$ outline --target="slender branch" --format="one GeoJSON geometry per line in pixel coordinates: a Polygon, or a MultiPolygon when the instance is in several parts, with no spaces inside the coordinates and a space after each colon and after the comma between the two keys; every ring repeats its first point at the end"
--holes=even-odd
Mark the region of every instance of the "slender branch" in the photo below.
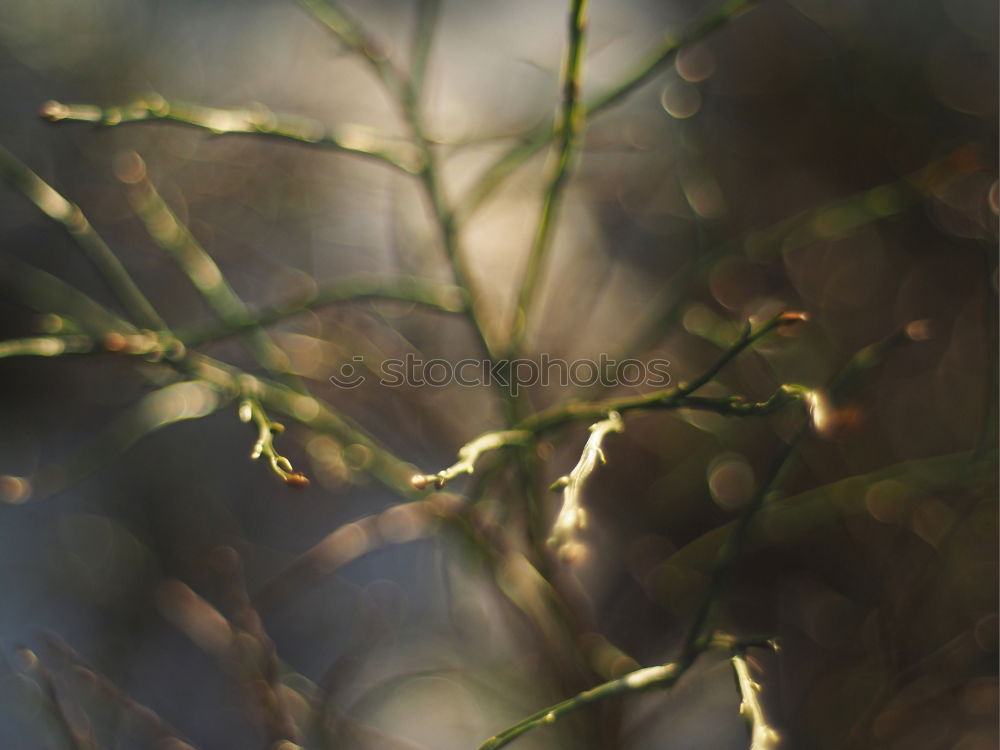
{"type": "Polygon", "coordinates": [[[414,107],[419,108],[430,54],[430,50],[440,9],[441,0],[419,0],[417,22],[414,27],[409,68],[410,72],[410,94],[414,107]]]}
{"type": "Polygon", "coordinates": [[[474,474],[475,465],[482,453],[508,446],[524,444],[531,436],[530,432],[522,430],[509,430],[485,433],[460,448],[458,452],[459,460],[454,464],[434,474],[426,475],[414,475],[411,480],[411,484],[415,489],[422,490],[432,485],[438,489],[443,488],[447,482],[462,474],[474,474]]]}
{"type": "Polygon", "coordinates": [[[242,318],[235,317],[223,324],[207,323],[178,331],[178,337],[190,347],[226,338],[251,329],[271,326],[301,312],[318,309],[333,304],[366,300],[383,300],[417,305],[432,310],[451,314],[466,312],[464,293],[459,287],[415,279],[392,280],[375,277],[360,276],[355,278],[342,279],[322,287],[308,298],[291,300],[285,303],[253,312],[246,312],[242,318]]]}
{"type": "Polygon", "coordinates": [[[620,433],[624,431],[624,424],[619,412],[611,411],[605,419],[590,426],[590,434],[579,461],[570,474],[559,478],[552,488],[561,488],[563,492],[563,501],[547,542],[563,560],[572,560],[578,548],[577,533],[583,530],[587,523],[587,514],[581,503],[582,487],[599,464],[607,463],[602,446],[604,440],[609,433],[620,433]]]}
{"type": "Polygon", "coordinates": [[[83,292],[48,272],[19,260],[10,254],[0,261],[0,284],[9,297],[38,312],[46,314],[56,314],[69,319],[85,332],[99,338],[111,332],[133,334],[137,332],[136,327],[108,309],[83,292]]]}
{"type": "Polygon", "coordinates": [[[460,473],[469,473],[484,445],[490,450],[507,445],[523,444],[527,439],[574,421],[608,419],[611,412],[620,415],[631,411],[690,409],[735,416],[760,416],[770,414],[794,400],[808,400],[817,398],[812,390],[797,384],[783,384],[765,401],[751,402],[739,396],[715,398],[696,397],[691,394],[709,382],[735,357],[777,328],[794,324],[808,318],[803,312],[782,312],[756,327],[749,322],[738,339],[720,357],[715,363],[690,383],[642,395],[621,397],[595,402],[571,402],[538,412],[519,422],[513,430],[487,433],[474,439],[459,450],[460,462],[436,474],[414,476],[411,481],[415,489],[423,489],[432,484],[439,487],[460,473]]]}
{"type": "Polygon", "coordinates": [[[569,176],[570,166],[576,154],[577,144],[584,129],[586,113],[579,103],[581,68],[584,39],[586,0],[570,0],[568,43],[563,65],[561,109],[553,130],[555,142],[551,163],[551,172],[543,198],[541,211],[520,289],[508,346],[508,358],[514,358],[520,350],[527,327],[527,319],[534,297],[544,259],[548,251],[556,225],[563,189],[569,176]]]}
{"type": "MultiPolygon", "coordinates": [[[[439,171],[431,144],[424,131],[416,94],[412,84],[382,53],[380,47],[362,26],[341,9],[333,0],[300,0],[301,4],[332,32],[345,46],[356,54],[372,69],[394,101],[422,157],[420,169],[415,170],[439,231],[443,248],[456,284],[462,291],[467,300],[468,306],[466,311],[476,337],[483,351],[491,361],[497,360],[494,348],[487,338],[483,315],[478,308],[479,300],[471,274],[461,250],[453,213],[447,205],[440,184],[439,171]]],[[[429,37],[428,48],[423,54],[429,54],[429,37]]]]}
{"type": "MultiPolygon", "coordinates": [[[[152,238],[180,268],[199,292],[213,312],[228,326],[236,327],[246,319],[248,312],[247,307],[226,280],[216,262],[189,230],[177,217],[148,178],[145,162],[133,151],[126,162],[127,166],[119,170],[119,178],[129,186],[128,194],[131,204],[152,238]]],[[[263,330],[254,327],[243,334],[244,342],[252,355],[272,375],[284,380],[298,390],[306,390],[298,379],[286,373],[287,357],[263,330]]]]}
{"type": "MultiPolygon", "coordinates": [[[[647,58],[617,84],[585,106],[585,117],[589,119],[618,103],[654,76],[675,57],[678,51],[699,41],[751,6],[757,0],[731,0],[713,13],[690,25],[676,37],[669,37],[647,58]]],[[[521,142],[512,147],[487,169],[468,192],[465,199],[456,211],[457,217],[463,222],[480,207],[510,174],[549,143],[554,135],[551,125],[545,124],[526,136],[521,142]]]]}
{"type": "Polygon", "coordinates": [[[728,584],[732,571],[742,555],[754,520],[765,504],[765,498],[780,481],[788,464],[811,425],[820,433],[827,428],[830,415],[829,408],[835,406],[842,395],[864,373],[881,363],[890,352],[902,344],[919,339],[913,325],[909,325],[883,340],[859,350],[833,379],[825,391],[803,389],[801,393],[810,407],[810,417],[782,447],[774,458],[771,466],[731,532],[720,547],[705,596],[701,601],[684,639],[682,654],[697,654],[709,636],[709,622],[728,584]]]}
{"type": "Polygon", "coordinates": [[[422,166],[419,152],[405,142],[395,142],[360,125],[328,126],[317,120],[303,116],[275,113],[263,106],[237,109],[219,109],[177,100],[168,100],[154,92],[127,104],[103,108],[90,104],[70,104],[53,101],[46,102],[41,109],[41,116],[52,122],[80,121],[108,127],[145,122],[165,122],[204,130],[216,136],[235,135],[250,135],[280,140],[372,158],[410,174],[418,172],[422,166]]]}
{"type": "Polygon", "coordinates": [[[321,23],[348,49],[354,53],[370,67],[397,102],[403,102],[409,98],[409,84],[405,77],[386,56],[380,44],[368,34],[364,27],[347,13],[334,0],[299,0],[300,4],[315,18],[321,23]]]}
{"type": "Polygon", "coordinates": [[[760,685],[751,678],[748,662],[744,648],[734,648],[731,660],[741,697],[740,713],[746,720],[750,729],[751,739],[750,750],[775,750],[779,747],[780,735],[769,724],[759,699],[760,685]]]}
{"type": "MultiPolygon", "coordinates": [[[[538,727],[551,725],[566,715],[619,695],[644,691],[653,688],[666,688],[674,685],[693,663],[693,659],[686,661],[680,661],[639,669],[580,693],[575,696],[537,712],[490,738],[480,745],[478,750],[498,750],[524,734],[538,727]]],[[[719,634],[704,644],[701,652],[719,648],[732,648],[738,644],[744,648],[761,645],[760,639],[738,642],[730,636],[719,634]]]]}
{"type": "Polygon", "coordinates": [[[94,342],[90,337],[79,335],[71,336],[49,336],[8,340],[0,342],[0,358],[23,356],[34,356],[49,357],[80,353],[90,353],[94,347],[94,342]]]}
{"type": "Polygon", "coordinates": [[[769,413],[783,404],[789,396],[797,396],[799,386],[784,386],[767,400],[758,404],[748,403],[738,397],[727,397],[720,399],[706,399],[692,398],[691,394],[709,382],[734,358],[777,328],[791,325],[807,319],[805,314],[797,312],[783,312],[756,326],[748,322],[740,336],[715,362],[693,381],[647,394],[615,398],[597,402],[571,402],[538,412],[526,418],[517,427],[537,434],[582,419],[598,419],[612,410],[621,413],[639,410],[690,408],[703,409],[725,414],[751,415],[761,413],[769,413]]]}
{"type": "Polygon", "coordinates": [[[119,259],[91,225],[79,207],[67,200],[7,150],[0,147],[0,177],[20,192],[46,215],[60,225],[81,249],[100,274],[129,314],[138,325],[155,330],[166,330],[167,326],[146,297],[135,283],[119,259]]]}

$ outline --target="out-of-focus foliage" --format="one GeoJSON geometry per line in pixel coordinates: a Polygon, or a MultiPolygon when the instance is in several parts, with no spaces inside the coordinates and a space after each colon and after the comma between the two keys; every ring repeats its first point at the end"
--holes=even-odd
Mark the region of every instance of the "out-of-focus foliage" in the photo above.
{"type": "MultiPolygon", "coordinates": [[[[908,326],[911,341],[859,376],[828,428],[805,435],[758,518],[729,584],[719,625],[729,632],[780,637],[780,654],[760,653],[763,704],[787,748],[988,748],[997,746],[996,298],[997,288],[997,4],[986,0],[764,0],[680,55],[639,90],[588,121],[524,336],[526,356],[667,358],[673,384],[696,378],[737,338],[744,320],[786,307],[808,311],[811,321],[771,334],[698,393],[765,399],[783,382],[825,387],[857,351],[908,326]]],[[[570,569],[543,555],[545,530],[528,529],[526,497],[541,498],[546,523],[555,517],[560,496],[545,489],[579,462],[587,422],[546,434],[518,471],[505,453],[447,487],[474,499],[486,526],[479,538],[437,518],[445,495],[371,519],[402,500],[371,478],[372,450],[290,421],[274,445],[312,484],[296,492],[247,456],[259,435],[200,381],[170,384],[122,356],[0,359],[0,473],[51,479],[53,496],[0,508],[1,745],[14,748],[67,745],[59,716],[113,748],[151,747],[173,733],[199,748],[260,748],[268,732],[267,681],[309,746],[470,748],[530,713],[640,666],[671,661],[706,590],[724,533],[763,484],[803,416],[797,405],[758,419],[696,411],[631,413],[586,486],[586,556],[570,569]],[[505,565],[500,551],[523,552],[536,568],[505,565]],[[137,711],[131,701],[153,708],[164,726],[137,711]]],[[[454,283],[420,181],[377,161],[251,135],[217,136],[178,124],[51,125],[36,116],[46,99],[120,106],[155,91],[168,99],[289,113],[331,124],[356,143],[402,144],[409,131],[372,71],[294,3],[172,0],[6,0],[0,9],[0,143],[85,212],[168,323],[177,331],[196,330],[215,314],[182,270],[140,216],[145,176],[251,310],[281,305],[360,274],[454,283]]],[[[368,367],[409,354],[452,361],[483,356],[467,318],[413,304],[366,300],[307,310],[268,327],[281,371],[298,379],[417,471],[435,472],[478,434],[507,427],[503,406],[489,387],[381,387],[375,377],[348,391],[327,380],[358,355],[368,367]]],[[[443,2],[431,49],[422,107],[448,205],[468,209],[482,170],[557,110],[567,11],[564,2],[443,2]]],[[[740,748],[749,745],[729,664],[707,655],[674,690],[611,700],[517,741],[519,747],[740,748]]],[[[50,332],[60,321],[41,315],[67,299],[38,268],[125,313],[71,240],[19,194],[0,191],[3,340],[50,332]]],[[[489,338],[502,341],[510,327],[546,184],[542,151],[464,218],[458,234],[489,338]]],[[[708,2],[593,2],[581,78],[584,102],[610,89],[664,39],[715,7],[708,2]]],[[[405,70],[418,3],[378,1],[348,7],[405,70]]],[[[638,388],[563,388],[529,388],[532,407],[638,393],[638,388]]],[[[267,374],[235,335],[199,349],[255,374],[267,374]]],[[[11,499],[25,489],[7,476],[0,490],[11,499]]]]}

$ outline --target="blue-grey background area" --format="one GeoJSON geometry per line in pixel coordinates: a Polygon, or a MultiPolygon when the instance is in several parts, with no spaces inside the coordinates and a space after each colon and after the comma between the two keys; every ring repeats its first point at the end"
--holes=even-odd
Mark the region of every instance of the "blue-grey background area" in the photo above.
{"type": "MultiPolygon", "coordinates": [[[[701,373],[742,318],[785,305],[810,312],[811,323],[733,364],[713,390],[765,397],[780,381],[822,385],[855,351],[913,320],[928,320],[929,340],[895,353],[864,385],[852,405],[864,416],[842,437],[809,436],[783,487],[788,495],[903,461],[976,449],[995,420],[989,398],[996,326],[997,6],[987,0],[765,0],[587,127],[586,147],[570,185],[527,340],[529,354],[566,358],[620,356],[637,333],[651,334],[640,356],[668,358],[674,383],[701,373]],[[838,200],[915,175],[922,192],[914,204],[836,209],[838,200]],[[806,215],[800,232],[777,231],[783,220],[833,204],[833,213],[806,215]]],[[[150,92],[221,108],[261,103],[273,109],[404,136],[405,126],[371,74],[292,1],[5,0],[0,6],[0,143],[83,209],[171,325],[185,326],[210,316],[195,290],[152,242],[131,210],[115,171],[130,150],[143,155],[153,181],[249,304],[264,306],[356,272],[450,278],[417,183],[370,161],[242,136],[218,137],[165,123],[105,127],[43,121],[36,115],[45,100],[120,105],[150,92]]],[[[198,748],[256,748],[264,745],[235,678],[161,617],[155,592],[176,578],[222,608],[230,585],[216,563],[219,546],[239,551],[251,592],[331,531],[399,501],[354,466],[358,454],[290,424],[279,446],[314,482],[294,493],[248,456],[255,435],[231,408],[158,431],[52,498],[0,509],[0,747],[62,747],[66,744],[24,677],[26,647],[49,664],[71,720],[84,708],[106,748],[149,748],[149,737],[60,665],[44,639],[54,633],[134,699],[152,708],[198,748]]],[[[784,652],[761,656],[765,705],[789,748],[989,748],[996,744],[996,534],[991,487],[918,494],[893,487],[911,511],[895,515],[877,501],[806,536],[756,552],[736,571],[728,604],[734,630],[781,635],[784,652]]],[[[375,551],[260,614],[294,686],[311,681],[329,686],[334,713],[386,734],[345,736],[343,747],[471,748],[508,723],[599,681],[598,675],[554,672],[544,642],[503,597],[503,580],[453,532],[375,551]]],[[[590,556],[571,584],[590,619],[579,630],[600,632],[645,666],[671,659],[705,579],[672,561],[671,554],[732,517],[796,425],[794,413],[757,421],[655,413],[631,417],[588,489],[590,556]]],[[[444,1],[429,70],[426,106],[430,134],[445,141],[475,140],[471,147],[441,147],[448,198],[455,202],[516,133],[555,111],[567,8],[552,0],[486,2],[444,1]]],[[[428,472],[447,465],[460,445],[503,421],[487,389],[334,389],[326,378],[352,357],[480,357],[465,321],[398,305],[361,303],[301,315],[273,329],[296,371],[403,459],[428,472]]],[[[25,476],[70,456],[154,387],[124,357],[0,360],[0,473],[25,476]]],[[[519,741],[522,748],[743,748],[749,744],[732,676],[724,661],[706,658],[676,690],[617,701],[519,741]]],[[[505,332],[540,204],[544,158],[530,161],[462,231],[491,334],[505,332]]],[[[714,3],[592,1],[583,86],[584,98],[606,90],[650,50],[714,3]]],[[[1,255],[42,267],[114,308],[115,301],[70,239],[15,191],[0,187],[1,255]]],[[[347,6],[404,64],[416,3],[378,1],[347,6]]],[[[578,424],[542,444],[546,483],[571,470],[587,434],[578,424]]],[[[0,331],[8,339],[37,331],[37,313],[5,290],[0,331]]],[[[239,342],[226,341],[206,351],[254,370],[239,342]]],[[[601,393],[534,389],[535,406],[601,393]]],[[[484,502],[515,504],[513,482],[484,502]]],[[[2,262],[4,288],[17,286],[16,272],[2,262]]]]}

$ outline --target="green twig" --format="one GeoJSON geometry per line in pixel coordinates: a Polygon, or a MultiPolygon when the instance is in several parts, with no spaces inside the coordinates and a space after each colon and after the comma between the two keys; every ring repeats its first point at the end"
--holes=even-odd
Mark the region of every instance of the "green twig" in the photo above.
{"type": "Polygon", "coordinates": [[[419,154],[410,144],[391,140],[359,125],[328,126],[315,119],[294,115],[275,113],[261,105],[237,109],[214,108],[177,100],[168,100],[154,92],[127,104],[103,108],[89,104],[68,104],[55,101],[45,102],[40,115],[52,122],[81,121],[108,127],[145,122],[163,122],[192,127],[206,131],[216,136],[237,135],[250,135],[303,144],[371,158],[411,174],[417,172],[422,167],[419,154]]]}
{"type": "MultiPolygon", "coordinates": [[[[676,37],[669,37],[646,59],[616,85],[583,107],[588,120],[619,102],[654,76],[683,48],[699,41],[709,34],[727,23],[734,17],[752,5],[757,0],[731,0],[716,11],[694,23],[676,37]]],[[[482,205],[513,171],[547,145],[553,138],[554,132],[550,124],[545,124],[526,136],[521,142],[512,147],[487,169],[468,192],[466,198],[456,211],[457,217],[463,222],[482,205]]]]}
{"type": "Polygon", "coordinates": [[[564,560],[573,560],[580,546],[576,535],[585,528],[587,523],[587,515],[582,503],[582,487],[599,464],[607,463],[602,447],[605,437],[611,432],[620,433],[624,431],[624,424],[618,411],[611,411],[604,420],[592,424],[589,429],[590,434],[579,461],[570,474],[560,477],[553,486],[553,489],[561,489],[563,493],[562,504],[547,541],[548,545],[556,550],[557,554],[564,560]]]}
{"type": "Polygon", "coordinates": [[[515,317],[507,347],[509,359],[516,357],[521,348],[527,327],[527,319],[535,294],[543,262],[548,251],[557,222],[561,199],[585,124],[585,111],[580,104],[580,84],[584,39],[586,0],[570,0],[568,40],[562,75],[562,100],[559,114],[553,129],[554,147],[551,159],[551,171],[543,198],[540,216],[528,258],[514,313],[515,317]]]}
{"type": "MultiPolygon", "coordinates": [[[[693,660],[674,662],[640,669],[582,692],[575,696],[537,712],[490,738],[480,745],[478,750],[498,750],[524,734],[536,728],[553,724],[566,715],[578,711],[591,705],[619,695],[640,692],[655,688],[666,688],[672,686],[691,666],[693,660]]],[[[762,645],[769,642],[757,640],[736,642],[731,636],[718,634],[702,648],[702,652],[719,648],[732,648],[737,645],[743,648],[762,645]]]]}
{"type": "Polygon", "coordinates": [[[475,465],[482,453],[513,445],[521,445],[531,438],[531,433],[523,430],[509,430],[486,433],[461,447],[458,452],[459,460],[454,464],[434,474],[426,475],[416,475],[412,477],[411,483],[415,489],[422,490],[432,485],[438,489],[443,488],[447,482],[462,474],[474,474],[475,465]]]}
{"type": "Polygon", "coordinates": [[[414,107],[419,108],[435,29],[440,9],[441,0],[419,0],[417,22],[414,26],[410,60],[410,94],[414,107]]]}
{"type": "Polygon", "coordinates": [[[203,323],[178,331],[178,338],[190,347],[226,338],[249,330],[271,326],[301,312],[314,310],[334,304],[370,300],[397,302],[415,305],[434,311],[458,315],[466,311],[465,296],[459,287],[415,279],[402,279],[396,280],[361,276],[354,278],[345,278],[321,287],[309,297],[296,299],[254,312],[247,311],[242,317],[235,316],[225,323],[203,323]]]}
{"type": "MultiPolygon", "coordinates": [[[[248,318],[248,309],[227,281],[215,261],[174,213],[148,178],[145,164],[138,154],[131,153],[118,175],[130,188],[128,192],[131,204],[152,238],[171,258],[185,274],[220,320],[232,329],[239,326],[248,318]]],[[[287,373],[287,357],[266,332],[258,328],[249,328],[242,333],[243,342],[261,366],[275,377],[284,381],[297,390],[306,391],[305,387],[298,378],[287,373]]]]}
{"type": "Polygon", "coordinates": [[[142,327],[157,330],[166,330],[167,326],[128,273],[121,261],[93,228],[78,206],[68,201],[24,164],[0,146],[0,176],[13,187],[19,191],[46,215],[56,222],[66,231],[95,267],[134,321],[142,327]]]}
{"type": "Polygon", "coordinates": [[[780,735],[769,724],[759,699],[760,685],[751,678],[749,665],[744,648],[735,647],[731,658],[731,662],[741,697],[740,713],[747,721],[751,737],[750,750],[777,750],[780,740],[780,735]]]}

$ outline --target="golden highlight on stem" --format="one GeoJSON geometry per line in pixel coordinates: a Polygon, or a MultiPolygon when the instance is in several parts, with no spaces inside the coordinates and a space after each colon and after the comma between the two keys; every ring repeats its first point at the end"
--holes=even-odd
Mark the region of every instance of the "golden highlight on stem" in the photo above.
{"type": "Polygon", "coordinates": [[[612,410],[605,419],[590,426],[590,435],[578,463],[570,473],[558,479],[552,488],[563,490],[563,501],[547,542],[563,560],[570,561],[574,559],[580,549],[578,534],[587,526],[587,515],[581,501],[583,486],[599,464],[607,463],[602,446],[604,440],[609,433],[621,433],[624,429],[624,423],[620,414],[612,410]]]}
{"type": "Polygon", "coordinates": [[[416,474],[411,479],[411,484],[414,489],[422,490],[432,485],[438,489],[443,488],[445,484],[461,474],[474,474],[475,465],[482,453],[511,445],[517,445],[522,444],[531,438],[531,433],[524,430],[508,430],[485,433],[460,448],[458,452],[459,460],[454,464],[434,474],[416,474]]]}
{"type": "Polygon", "coordinates": [[[761,686],[751,678],[749,665],[744,649],[735,649],[731,661],[735,674],[741,697],[740,713],[748,723],[751,735],[751,741],[750,750],[775,750],[779,747],[780,734],[769,725],[759,699],[761,686]]]}

